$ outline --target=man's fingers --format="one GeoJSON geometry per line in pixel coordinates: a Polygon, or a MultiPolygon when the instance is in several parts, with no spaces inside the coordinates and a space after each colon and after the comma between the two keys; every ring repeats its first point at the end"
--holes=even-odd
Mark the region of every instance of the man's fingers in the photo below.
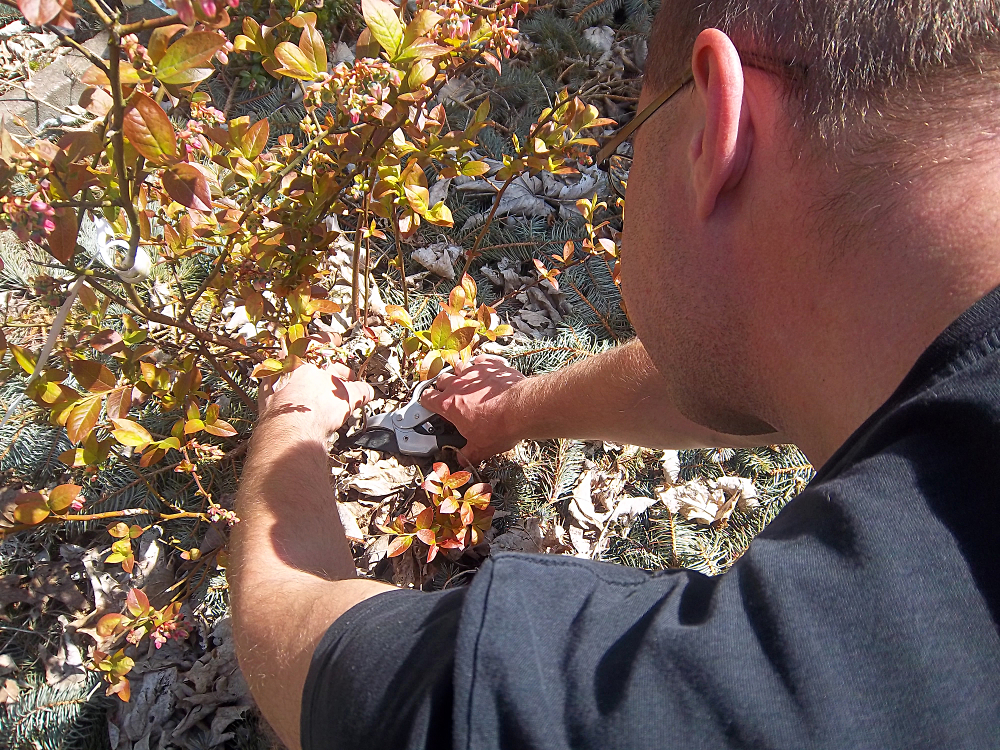
{"type": "Polygon", "coordinates": [[[353,380],[354,378],[354,374],[350,369],[350,368],[343,364],[338,362],[330,365],[327,369],[334,376],[346,381],[353,380]]]}
{"type": "Polygon", "coordinates": [[[451,373],[444,373],[439,375],[434,384],[434,387],[441,391],[445,390],[450,382],[454,380],[456,376],[451,373]]]}
{"type": "Polygon", "coordinates": [[[420,403],[426,408],[440,414],[442,410],[445,397],[443,393],[431,389],[427,389],[421,394],[420,403]]]}
{"type": "Polygon", "coordinates": [[[369,402],[374,396],[374,391],[370,385],[364,382],[354,381],[348,381],[343,383],[347,391],[352,410],[369,402]]]}

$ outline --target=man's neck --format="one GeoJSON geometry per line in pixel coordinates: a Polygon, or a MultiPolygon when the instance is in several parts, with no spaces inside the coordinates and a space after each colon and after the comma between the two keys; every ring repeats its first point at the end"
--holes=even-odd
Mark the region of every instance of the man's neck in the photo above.
{"type": "Polygon", "coordinates": [[[789,352],[784,374],[774,373],[781,392],[775,394],[775,403],[781,404],[781,430],[791,436],[817,466],[822,465],[861,424],[889,398],[926,348],[960,315],[1000,283],[1000,228],[993,208],[1000,199],[1000,188],[987,195],[982,181],[967,190],[929,191],[906,208],[912,218],[894,230],[892,240],[885,239],[886,231],[873,233],[864,246],[844,253],[825,268],[819,264],[804,293],[812,288],[808,317],[799,315],[800,352],[789,352]]]}

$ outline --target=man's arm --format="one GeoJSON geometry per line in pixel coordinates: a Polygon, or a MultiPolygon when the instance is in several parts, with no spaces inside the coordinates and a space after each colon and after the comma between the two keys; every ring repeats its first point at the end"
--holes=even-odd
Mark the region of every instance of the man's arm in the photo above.
{"type": "Polygon", "coordinates": [[[660,376],[638,339],[553,373],[525,379],[493,358],[479,357],[459,375],[440,375],[436,390],[425,390],[421,403],[449,419],[470,442],[464,453],[473,461],[511,449],[519,440],[555,438],[600,439],[655,448],[744,447],[783,442],[779,432],[756,436],[732,436],[700,426],[682,416],[672,402],[660,376]]]}
{"type": "MultiPolygon", "coordinates": [[[[272,396],[254,433],[238,491],[236,512],[240,519],[231,536],[231,562],[228,570],[235,641],[239,664],[261,711],[290,750],[300,750],[300,718],[303,689],[314,650],[329,626],[355,604],[393,587],[358,577],[330,486],[326,439],[343,424],[349,412],[372,397],[368,385],[349,382],[306,364],[293,372],[284,388],[272,396]]],[[[335,375],[350,376],[345,367],[335,375]]]]}

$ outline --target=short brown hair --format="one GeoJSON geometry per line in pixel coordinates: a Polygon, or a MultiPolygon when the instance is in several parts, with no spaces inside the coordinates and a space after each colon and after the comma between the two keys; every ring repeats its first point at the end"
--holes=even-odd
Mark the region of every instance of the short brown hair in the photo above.
{"type": "MultiPolygon", "coordinates": [[[[937,90],[949,98],[953,82],[965,95],[995,94],[998,77],[983,74],[1000,70],[1000,2],[987,0],[663,0],[650,39],[650,53],[646,75],[652,87],[664,87],[688,64],[696,35],[706,28],[717,28],[728,34],[741,53],[759,54],[802,74],[789,77],[789,101],[795,105],[795,119],[825,141],[842,134],[852,125],[863,126],[886,115],[898,121],[900,108],[908,109],[908,99],[919,98],[923,105],[929,104],[928,95],[937,90]]],[[[925,106],[915,108],[926,115],[925,106]]]]}

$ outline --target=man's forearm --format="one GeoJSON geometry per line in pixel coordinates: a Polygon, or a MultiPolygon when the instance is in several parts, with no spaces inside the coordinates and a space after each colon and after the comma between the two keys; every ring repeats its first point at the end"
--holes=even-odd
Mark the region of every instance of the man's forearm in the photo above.
{"type": "Polygon", "coordinates": [[[742,447],[777,441],[777,433],[761,436],[728,436],[695,424],[679,413],[668,394],[661,377],[638,340],[626,344],[556,372],[519,381],[505,396],[504,413],[507,429],[518,439],[570,438],[607,440],[655,448],[742,447]]]}
{"type": "Polygon", "coordinates": [[[325,440],[293,413],[264,418],[255,431],[239,488],[236,510],[240,519],[231,536],[231,561],[228,572],[237,649],[240,665],[265,716],[290,748],[298,747],[298,719],[302,690],[311,657],[321,635],[337,617],[357,602],[389,587],[358,578],[331,488],[325,440]]]}

